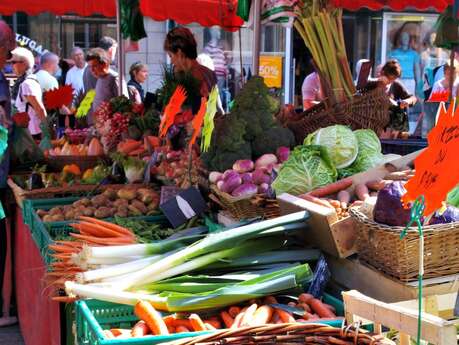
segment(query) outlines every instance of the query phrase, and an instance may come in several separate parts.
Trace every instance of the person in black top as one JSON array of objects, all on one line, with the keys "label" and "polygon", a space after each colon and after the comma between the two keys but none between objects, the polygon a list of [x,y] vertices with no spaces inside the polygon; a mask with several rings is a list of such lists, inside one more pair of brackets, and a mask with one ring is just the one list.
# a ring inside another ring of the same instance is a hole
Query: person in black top
[{"label": "person in black top", "polygon": [[136,62],[131,65],[129,72],[131,78],[128,83],[128,89],[131,100],[139,104],[144,102],[145,94],[141,84],[145,82],[148,76],[148,66],[140,62]]}]

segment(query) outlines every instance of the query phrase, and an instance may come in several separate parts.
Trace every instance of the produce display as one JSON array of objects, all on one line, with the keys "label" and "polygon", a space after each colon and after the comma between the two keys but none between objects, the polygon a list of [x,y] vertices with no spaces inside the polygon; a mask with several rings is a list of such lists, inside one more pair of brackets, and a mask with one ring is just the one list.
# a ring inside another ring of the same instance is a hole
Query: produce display
[{"label": "produce display", "polygon": [[[278,304],[277,298],[271,295],[248,304],[236,305],[202,316],[197,313],[181,313],[162,316],[148,301],[138,301],[134,308],[135,315],[141,319],[130,329],[113,328],[108,330],[104,330],[104,334],[107,339],[125,339],[133,337],[141,337],[151,335],[165,335],[177,333],[209,331],[220,329],[235,329],[250,326],[259,326],[273,324],[325,320],[336,319],[335,310],[333,306],[324,303],[310,294],[304,293],[296,297],[290,297],[296,302],[290,302],[286,305]],[[292,310],[291,312],[285,310]]]},{"label": "produce display", "polygon": [[49,210],[38,210],[37,214],[42,218],[44,222],[55,222],[67,220],[75,220],[82,216],[94,217],[99,219],[113,217],[121,217],[136,216],[153,215],[158,213],[159,197],[158,193],[151,189],[147,188],[135,188],[127,186],[119,190],[107,189],[102,194],[89,198],[83,198],[70,205],[60,206],[55,207]]},{"label": "produce display", "polygon": [[279,169],[282,162],[287,161],[290,151],[289,147],[280,147],[277,151],[277,156],[273,154],[265,154],[259,158],[254,162],[250,160],[239,160],[235,162],[230,170],[226,170],[224,173],[216,172],[209,173],[209,182],[216,185],[219,191],[227,193],[236,198],[245,197],[249,198],[257,194],[272,194],[271,185],[275,171]]},{"label": "produce display", "polygon": [[48,151],[48,155],[52,157],[57,156],[100,156],[104,154],[103,148],[101,144],[97,138],[92,138],[88,145],[82,144],[69,144],[67,141],[62,147],[58,146],[49,150]]}]

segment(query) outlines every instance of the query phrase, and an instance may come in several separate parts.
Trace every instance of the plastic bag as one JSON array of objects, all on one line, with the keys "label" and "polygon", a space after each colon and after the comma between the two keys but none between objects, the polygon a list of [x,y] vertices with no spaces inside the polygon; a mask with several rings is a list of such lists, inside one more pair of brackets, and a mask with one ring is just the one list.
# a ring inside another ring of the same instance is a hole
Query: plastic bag
[{"label": "plastic bag", "polygon": [[11,161],[13,165],[33,165],[40,162],[44,160],[44,155],[42,151],[35,142],[27,128],[24,128],[15,126],[12,135],[10,144],[11,146]]}]

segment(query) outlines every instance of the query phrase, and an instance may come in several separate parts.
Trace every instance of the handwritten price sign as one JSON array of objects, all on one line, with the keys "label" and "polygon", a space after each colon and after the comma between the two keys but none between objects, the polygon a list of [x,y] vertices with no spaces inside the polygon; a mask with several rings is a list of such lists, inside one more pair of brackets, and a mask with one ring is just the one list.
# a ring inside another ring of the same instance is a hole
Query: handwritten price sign
[{"label": "handwritten price sign", "polygon": [[402,197],[402,201],[406,204],[413,201],[420,195],[424,195],[425,199],[425,208],[424,215],[426,216],[431,214],[441,207],[449,191],[453,189],[459,182],[459,161],[458,157],[459,147],[459,106],[454,113],[454,104],[450,105],[449,109],[446,111],[444,103],[440,103],[438,114],[438,123],[431,131],[428,136],[428,146],[415,160],[415,164],[416,172],[414,177],[406,183],[405,187],[408,192]]}]

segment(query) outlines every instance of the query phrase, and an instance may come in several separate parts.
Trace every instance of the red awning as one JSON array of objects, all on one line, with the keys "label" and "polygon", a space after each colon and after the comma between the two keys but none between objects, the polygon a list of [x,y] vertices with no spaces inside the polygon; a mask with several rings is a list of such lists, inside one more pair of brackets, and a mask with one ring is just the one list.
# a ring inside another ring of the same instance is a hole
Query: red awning
[{"label": "red awning", "polygon": [[443,12],[448,5],[453,3],[453,0],[332,0],[335,6],[354,11],[363,8],[367,8],[372,10],[391,9],[396,11],[400,11],[408,9],[426,10],[431,9],[435,10],[439,12]]},{"label": "red awning", "polygon": [[242,19],[236,15],[237,5],[237,0],[165,0],[161,1],[157,0],[140,0],[140,7],[143,15],[148,16],[157,21],[163,21],[169,19],[173,20],[180,24],[187,24],[195,22],[207,27],[217,25],[228,31],[237,31],[243,23]]},{"label": "red awning", "polygon": [[109,17],[116,17],[116,4],[114,0],[0,0],[0,15],[10,15],[16,12],[24,12],[30,15],[34,15],[44,12],[49,12],[58,15],[71,14],[75,14],[83,16],[88,16],[97,14]]}]

